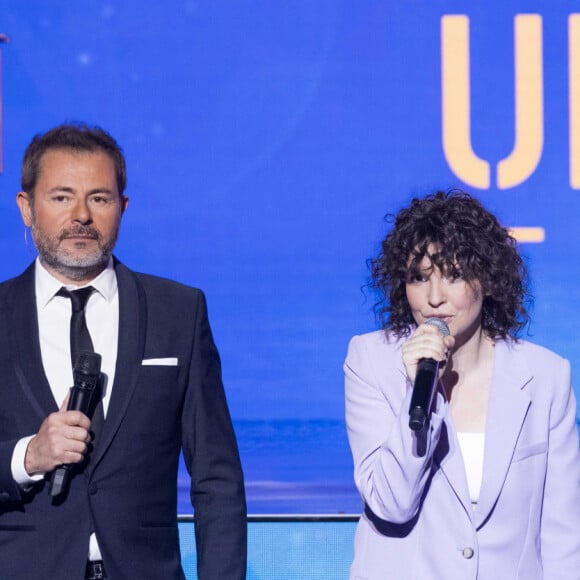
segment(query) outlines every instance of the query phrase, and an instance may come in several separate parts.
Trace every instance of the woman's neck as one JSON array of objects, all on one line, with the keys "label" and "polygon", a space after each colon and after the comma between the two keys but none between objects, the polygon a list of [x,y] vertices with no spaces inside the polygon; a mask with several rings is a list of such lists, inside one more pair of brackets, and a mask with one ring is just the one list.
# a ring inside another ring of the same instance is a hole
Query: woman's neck
[{"label": "woman's neck", "polygon": [[489,356],[492,351],[495,342],[489,336],[480,326],[476,331],[466,338],[457,337],[455,347],[451,355],[454,370],[458,373],[470,373],[479,368],[482,363],[487,364]]},{"label": "woman's neck", "polygon": [[487,409],[493,369],[494,351],[494,341],[481,329],[452,352],[440,381],[445,395],[450,404],[451,412],[457,431],[474,432],[484,432],[487,416]]}]

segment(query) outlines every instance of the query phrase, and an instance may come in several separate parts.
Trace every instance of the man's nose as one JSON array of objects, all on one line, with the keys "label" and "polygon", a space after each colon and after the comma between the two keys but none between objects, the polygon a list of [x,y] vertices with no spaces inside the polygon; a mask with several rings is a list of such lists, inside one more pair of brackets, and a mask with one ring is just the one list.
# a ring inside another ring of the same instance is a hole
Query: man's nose
[{"label": "man's nose", "polygon": [[92,221],[90,209],[86,200],[78,200],[75,204],[73,209],[72,216],[72,220],[77,223],[86,224]]}]

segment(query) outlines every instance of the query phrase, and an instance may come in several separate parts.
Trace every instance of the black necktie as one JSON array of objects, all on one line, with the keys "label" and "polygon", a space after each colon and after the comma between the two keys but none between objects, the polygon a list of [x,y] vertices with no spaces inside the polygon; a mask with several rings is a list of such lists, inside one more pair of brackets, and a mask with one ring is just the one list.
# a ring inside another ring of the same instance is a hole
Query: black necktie
[{"label": "black necktie", "polygon": [[[57,295],[70,298],[72,306],[72,312],[70,324],[70,336],[71,358],[73,370],[77,361],[78,353],[85,351],[94,352],[93,344],[90,335],[86,322],[85,313],[86,305],[90,296],[94,291],[94,287],[90,286],[78,290],[70,291],[63,287],[59,291]],[[93,394],[91,402],[91,429],[93,433],[93,449],[97,444],[97,438],[101,431],[104,421],[104,414],[102,402],[102,395],[99,383]]]},{"label": "black necktie", "polygon": [[72,304],[72,312],[70,324],[70,337],[71,359],[72,365],[74,370],[79,352],[85,351],[94,352],[93,346],[86,322],[85,315],[85,308],[89,298],[95,289],[91,286],[77,290],[70,291],[65,288],[59,290],[58,295],[69,298]]}]

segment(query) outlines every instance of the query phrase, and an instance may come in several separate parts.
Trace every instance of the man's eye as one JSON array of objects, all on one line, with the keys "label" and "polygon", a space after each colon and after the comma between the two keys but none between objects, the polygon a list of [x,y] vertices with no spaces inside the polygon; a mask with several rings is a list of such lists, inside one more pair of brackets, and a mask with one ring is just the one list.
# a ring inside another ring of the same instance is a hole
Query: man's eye
[{"label": "man's eye", "polygon": [[91,197],[91,201],[96,204],[106,204],[110,202],[111,198],[107,196],[103,195],[95,195]]}]

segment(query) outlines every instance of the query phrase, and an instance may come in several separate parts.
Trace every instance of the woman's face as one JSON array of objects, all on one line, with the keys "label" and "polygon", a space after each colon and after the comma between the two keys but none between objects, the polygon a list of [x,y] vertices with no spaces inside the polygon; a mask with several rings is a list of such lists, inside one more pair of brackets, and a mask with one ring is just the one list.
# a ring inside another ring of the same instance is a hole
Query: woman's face
[{"label": "woman's face", "polygon": [[434,255],[438,250],[437,246],[430,244],[427,253],[420,263],[417,273],[406,282],[406,296],[415,321],[418,325],[424,323],[428,318],[437,317],[445,321],[450,330],[450,334],[458,338],[460,342],[466,340],[475,332],[481,328],[481,317],[483,298],[480,282],[476,281],[466,282],[459,274],[451,272],[442,272],[431,260],[430,256]]}]

